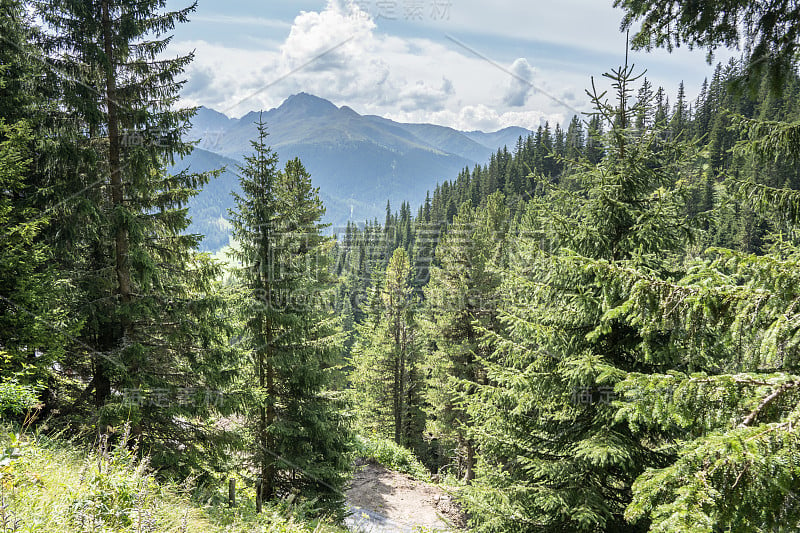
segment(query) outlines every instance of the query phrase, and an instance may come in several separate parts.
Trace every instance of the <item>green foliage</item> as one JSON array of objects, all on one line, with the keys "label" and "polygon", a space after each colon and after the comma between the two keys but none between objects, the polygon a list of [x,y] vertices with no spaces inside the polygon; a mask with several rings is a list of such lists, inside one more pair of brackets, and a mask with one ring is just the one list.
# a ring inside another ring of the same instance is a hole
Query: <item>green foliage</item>
[{"label": "green foliage", "polygon": [[[32,170],[34,133],[30,124],[23,119],[9,125],[0,114],[0,223],[0,373],[7,379],[16,376],[23,384],[34,385],[48,379],[53,371],[52,367],[63,357],[63,336],[53,332],[50,324],[59,324],[68,334],[74,326],[58,298],[63,295],[63,284],[56,283],[56,275],[51,265],[52,249],[41,240],[41,233],[46,221],[37,207],[31,200],[34,177]],[[0,63],[0,94],[4,94],[8,86],[21,81],[10,77],[13,71]],[[12,382],[4,381],[2,386],[11,387]],[[0,62],[5,54],[5,50],[0,50]],[[31,74],[27,72],[16,74],[22,76]]]},{"label": "green foliage", "polygon": [[[593,299],[598,305],[597,325],[587,330],[586,339],[598,339],[622,327],[639,338],[628,350],[635,364],[624,368],[593,364],[572,364],[568,375],[574,379],[588,376],[610,387],[605,405],[615,426],[623,422],[642,448],[635,462],[648,467],[630,486],[632,498],[623,515],[629,523],[645,525],[651,531],[779,530],[796,528],[800,517],[795,500],[797,455],[796,448],[798,326],[797,301],[796,191],[764,185],[757,174],[751,179],[729,178],[727,184],[738,201],[746,203],[774,224],[773,244],[760,253],[709,247],[687,258],[655,263],[638,254],[620,257],[593,257],[573,253],[557,258],[554,270],[570,273],[573,279],[586,279],[603,294]],[[792,153],[792,138],[770,133],[784,129],[778,124],[746,124],[749,141],[739,142],[738,155],[761,161]],[[596,461],[605,459],[596,448],[579,445],[571,452]],[[585,292],[573,305],[584,305]],[[541,332],[546,336],[558,332],[550,329]],[[597,390],[586,397],[595,402]]]},{"label": "green foliage", "polygon": [[39,405],[38,394],[38,387],[20,384],[17,379],[3,379],[0,383],[0,414],[6,413],[19,415],[33,409]]},{"label": "green foliage", "polygon": [[[460,475],[467,484],[461,493],[477,531],[768,531],[798,528],[800,360],[800,262],[799,77],[793,69],[799,36],[796,9],[787,3],[615,1],[626,13],[623,27],[642,21],[634,46],[717,46],[745,40],[747,60],[720,65],[691,103],[681,82],[674,102],[645,78],[635,93],[633,69],[625,65],[607,75],[615,93],[613,102],[591,87],[596,112],[583,123],[574,116],[566,130],[547,124],[433,190],[415,218],[408,203],[361,227],[349,223],[340,243],[323,236],[323,205],[307,171],[296,158],[279,170],[261,121],[231,218],[236,238],[228,266],[196,251],[200,236],[188,235],[187,203],[216,172],[164,171],[192,148],[181,140],[194,110],[176,108],[181,75],[192,56],[155,60],[167,51],[170,31],[196,8],[168,11],[163,0],[46,1],[34,4],[0,0],[0,410],[10,420],[41,407],[55,425],[96,435],[101,448],[86,455],[42,439],[0,435],[0,529],[144,531],[301,530],[310,515],[339,519],[354,447],[345,397],[363,433],[354,446],[363,457],[428,480],[423,463]],[[203,469],[205,507],[191,502],[172,484],[159,482],[138,450],[145,450],[165,478]],[[241,458],[239,507],[229,510],[212,471]],[[255,517],[255,470],[268,510]],[[112,431],[128,420],[133,441]],[[744,80],[751,86],[747,95],[730,83]]]},{"label": "green foliage", "polygon": [[714,531],[720,528],[741,531],[795,529],[797,522],[797,506],[793,496],[799,488],[797,482],[797,457],[792,448],[797,446],[797,436],[761,429],[748,428],[719,435],[713,435],[698,439],[681,451],[679,460],[673,466],[657,471],[649,471],[638,479],[634,487],[635,498],[626,515],[632,519],[650,515],[652,519],[651,531]]},{"label": "green foliage", "polygon": [[616,286],[628,298],[606,311],[606,317],[624,321],[647,337],[659,338],[667,346],[676,346],[669,373],[629,373],[616,387],[615,420],[627,422],[633,432],[657,429],[659,434],[647,446],[674,456],[667,466],[649,469],[633,484],[633,500],[625,514],[630,520],[648,518],[654,531],[669,531],[679,527],[703,532],[729,526],[751,530],[772,529],[787,524],[797,524],[800,516],[791,495],[798,489],[794,481],[797,459],[795,425],[797,414],[798,323],[797,314],[797,251],[785,244],[776,255],[758,256],[727,250],[707,250],[708,257],[692,260],[684,278],[673,282],[626,265],[594,264],[586,267],[600,270],[607,285]]},{"label": "green foliage", "polygon": [[405,473],[419,480],[430,481],[431,477],[429,472],[412,451],[405,447],[399,445],[392,440],[375,436],[369,438],[359,434],[356,438],[356,454],[360,457],[369,461],[373,461],[391,470]]},{"label": "green foliage", "polygon": [[475,444],[469,436],[469,428],[472,422],[464,406],[475,384],[481,381],[485,371],[479,359],[487,356],[491,349],[489,345],[479,343],[479,329],[497,329],[497,290],[500,283],[499,274],[509,221],[509,210],[505,207],[502,193],[496,192],[489,197],[484,209],[475,209],[468,203],[464,203],[436,247],[437,264],[430,269],[430,280],[425,287],[424,327],[429,344],[425,365],[427,370],[426,393],[429,432],[450,455],[454,455],[460,464],[454,470],[468,481],[474,477]]},{"label": "green foliage", "polygon": [[[794,126],[781,121],[797,114],[796,98],[772,96],[765,81],[754,96],[737,92],[728,85],[746,71],[738,64],[719,65],[693,106],[680,97],[671,109],[663,89],[653,90],[646,80],[634,100],[629,69],[611,74],[618,106],[593,93],[599,112],[585,126],[573,120],[565,142],[544,127],[510,157],[502,150],[485,166],[438,187],[412,223],[412,252],[425,256],[427,230],[433,229],[433,262],[411,262],[429,281],[421,284],[428,447],[422,455],[430,466],[461,464],[467,454],[457,444],[459,436],[475,443],[478,478],[461,493],[478,529],[487,531],[542,530],[624,530],[681,529],[677,524],[745,524],[744,529],[774,524],[781,505],[790,521],[793,510],[777,495],[775,508],[756,498],[758,486],[769,478],[743,474],[734,490],[726,489],[740,473],[708,483],[721,496],[715,500],[695,486],[698,507],[682,499],[680,512],[662,511],[678,500],[684,474],[702,476],[724,470],[701,470],[726,453],[743,428],[787,423],[795,397],[793,385],[797,358],[795,191],[800,185],[793,159]],[[368,413],[371,431],[386,435],[392,426],[386,384],[357,370],[351,374],[356,391],[356,405]],[[506,191],[510,236],[493,245],[461,230],[491,209],[491,192]],[[384,238],[373,239],[374,255],[351,245],[375,230],[368,226],[363,233],[354,228],[343,243],[379,265],[366,276],[365,288],[380,277],[387,263]],[[375,284],[362,319],[354,312],[358,334],[353,361],[363,356],[365,332],[381,335],[374,320],[379,284]],[[792,453],[788,446],[770,465],[775,474]],[[737,494],[748,499],[748,518],[734,509]],[[674,481],[647,485],[641,480],[663,474]],[[695,447],[710,457],[681,462]],[[797,76],[788,77],[787,95],[797,94]],[[388,354],[391,345],[373,343],[372,353]],[[548,164],[544,146],[552,146],[557,165]],[[475,301],[492,303],[477,314],[469,305]],[[375,372],[375,359],[367,359],[359,369]],[[520,168],[534,170],[520,180]],[[520,190],[528,201],[515,201]],[[776,400],[761,403],[780,390]],[[397,221],[387,214],[387,226]],[[777,494],[777,484],[765,492]]]},{"label": "green foliage", "polygon": [[55,438],[7,433],[3,427],[0,431],[0,450],[14,450],[8,454],[14,461],[5,461],[6,454],[0,456],[0,492],[3,496],[0,511],[0,521],[8,530],[71,533],[103,530],[112,533],[133,533],[156,532],[186,533],[195,531],[212,532],[255,532],[278,531],[290,533],[317,531],[342,532],[332,524],[303,519],[301,508],[293,508],[286,505],[266,505],[262,514],[256,515],[253,489],[241,488],[237,493],[237,508],[228,507],[226,487],[211,488],[195,493],[200,499],[190,497],[188,487],[156,479],[145,458],[141,458],[124,447],[115,447],[109,450],[101,446],[91,451],[86,451],[74,444]]},{"label": "green foliage", "polygon": [[758,211],[779,215],[774,219],[797,225],[800,220],[800,191],[784,188],[776,188],[751,180],[744,180],[733,178],[729,178],[728,182],[732,187],[736,194],[745,199],[750,207]]},{"label": "green foliage", "polygon": [[239,312],[243,322],[242,341],[246,354],[240,374],[245,393],[239,408],[246,417],[246,441],[262,483],[262,495],[265,501],[299,492],[305,500],[316,501],[324,511],[341,513],[342,491],[350,466],[351,439],[348,419],[342,414],[342,401],[328,389],[335,360],[341,348],[341,337],[329,304],[333,289],[327,263],[331,241],[321,235],[320,217],[324,211],[317,189],[311,186],[311,178],[298,159],[290,160],[283,171],[276,171],[277,156],[266,144],[266,125],[258,121],[258,138],[252,142],[254,152],[241,172],[242,195],[235,196],[237,208],[230,214],[237,246],[230,253],[240,263],[235,270],[239,283]]},{"label": "green foliage", "polygon": [[736,145],[735,149],[739,154],[752,155],[758,158],[760,162],[771,160],[778,160],[782,157],[787,157],[791,160],[795,161],[800,153],[800,122],[789,123],[782,121],[753,119],[738,115],[732,117],[733,127],[739,131],[743,139]]},{"label": "green foliage", "polygon": [[411,269],[407,253],[403,248],[397,248],[392,255],[378,287],[372,289],[365,322],[357,328],[358,335],[352,350],[350,379],[353,388],[352,395],[355,404],[359,406],[358,417],[361,431],[393,438],[398,445],[416,446],[424,424],[420,396],[421,378],[419,366],[420,350],[420,340],[416,333],[415,304],[411,282]]},{"label": "green foliage", "polygon": [[776,91],[791,73],[800,41],[800,27],[797,23],[797,7],[791,2],[764,3],[736,0],[723,4],[712,2],[683,2],[676,0],[657,2],[646,0],[615,0],[613,5],[626,11],[622,24],[623,30],[632,27],[635,22],[641,21],[641,26],[633,37],[634,48],[650,50],[654,47],[663,47],[671,50],[682,45],[707,49],[710,55],[721,46],[736,48],[743,45],[749,57],[748,69],[751,79],[759,80],[764,73],[768,74]]},{"label": "green foliage", "polygon": [[[617,105],[607,104],[603,94],[591,93],[599,115],[610,128],[603,138],[606,156],[596,165],[576,163],[586,169],[570,177],[583,191],[579,194],[558,186],[542,199],[531,202],[512,245],[510,268],[502,274],[499,320],[503,327],[496,332],[483,327],[484,341],[495,348],[484,360],[487,378],[468,405],[476,426],[471,431],[481,450],[476,482],[465,490],[465,502],[478,531],[595,530],[638,531],[640,524],[628,524],[623,516],[633,482],[646,466],[663,462],[663,454],[642,446],[646,435],[638,435],[617,420],[610,401],[616,384],[631,371],[665,363],[668,355],[660,351],[659,340],[644,338],[633,328],[604,312],[625,294],[587,267],[586,263],[614,264],[624,260],[666,273],[692,234],[685,213],[684,179],[695,169],[696,153],[690,143],[664,139],[658,126],[642,132],[635,129],[635,119],[644,103],[628,105],[632,74],[626,66],[609,75],[617,92]],[[651,361],[641,354],[649,349],[655,355]]]},{"label": "green foliage", "polygon": [[216,282],[221,267],[195,251],[199,237],[185,234],[188,222],[185,204],[214,173],[165,172],[166,165],[192,149],[181,138],[194,111],[176,106],[181,83],[179,79],[192,55],[161,60],[172,37],[166,35],[196,7],[167,11],[164,1],[101,0],[78,3],[53,0],[31,6],[44,29],[33,41],[41,46],[31,56],[44,55],[38,63],[52,66],[60,76],[45,87],[50,91],[42,110],[30,113],[36,136],[35,206],[48,213],[39,241],[51,246],[49,261],[65,288],[53,311],[69,317],[69,322],[31,311],[41,326],[57,333],[64,353],[52,364],[57,352],[45,351],[50,376],[45,396],[53,408],[66,415],[58,420],[81,432],[104,432],[104,428],[132,420],[132,431],[156,464],[186,472],[200,465],[204,468],[224,460],[221,444],[228,438],[210,420],[225,407],[199,398],[222,393],[230,380],[233,355],[223,306],[227,301]]}]

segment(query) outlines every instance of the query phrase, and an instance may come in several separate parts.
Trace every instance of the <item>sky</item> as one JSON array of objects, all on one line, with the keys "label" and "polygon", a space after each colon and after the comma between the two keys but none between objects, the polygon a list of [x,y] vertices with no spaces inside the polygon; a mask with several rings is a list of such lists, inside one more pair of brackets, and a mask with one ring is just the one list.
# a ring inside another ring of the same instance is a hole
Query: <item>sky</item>
[{"label": "sky", "polygon": [[[625,62],[625,35],[620,32],[621,11],[612,7],[613,0],[562,0],[558,3],[533,0],[282,0],[200,0],[196,12],[174,30],[170,54],[194,52],[195,59],[185,73],[187,82],[182,93],[184,104],[210,107],[236,118],[250,111],[277,107],[290,95],[305,91],[364,114],[374,114],[403,122],[426,122],[467,130],[493,131],[510,125],[534,129],[545,122],[565,124],[574,115],[591,109],[585,92],[594,78],[598,88],[609,88],[602,74]],[[681,49],[670,52],[631,52],[628,60],[656,86],[662,86],[674,98],[679,82],[685,81],[687,96],[695,98],[701,84],[713,71],[704,51]],[[730,58],[734,52],[722,52],[714,61]],[[168,7],[177,8],[185,3],[169,0]]]}]

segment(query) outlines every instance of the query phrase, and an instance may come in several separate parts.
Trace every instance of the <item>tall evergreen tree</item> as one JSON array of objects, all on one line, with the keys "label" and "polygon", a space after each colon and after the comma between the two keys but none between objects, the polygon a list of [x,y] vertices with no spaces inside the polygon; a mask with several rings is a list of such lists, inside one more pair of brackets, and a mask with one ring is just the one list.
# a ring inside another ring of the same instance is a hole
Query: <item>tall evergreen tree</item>
[{"label": "tall evergreen tree", "polygon": [[577,160],[580,156],[585,143],[583,128],[583,126],[577,115],[574,115],[570,122],[566,136],[566,148],[567,146],[565,157],[568,159]]},{"label": "tall evergreen tree", "polygon": [[242,195],[235,195],[236,209],[230,214],[238,249],[231,254],[242,263],[237,270],[243,293],[241,311],[245,324],[244,332],[245,344],[252,359],[252,385],[252,400],[244,403],[252,436],[253,455],[261,478],[261,496],[268,500],[298,491],[304,498],[318,501],[326,510],[341,511],[343,487],[349,467],[347,458],[351,440],[348,426],[340,410],[341,404],[328,391],[332,368],[341,349],[341,340],[332,311],[332,285],[327,262],[333,242],[320,234],[324,226],[320,221],[324,209],[309,175],[298,159],[289,160],[282,172],[276,170],[278,157],[266,144],[266,124],[258,121],[258,138],[252,141],[253,153],[240,170]]},{"label": "tall evergreen tree", "polygon": [[397,248],[394,252],[383,276],[381,284],[373,290],[366,321],[359,329],[359,334],[353,350],[351,379],[354,389],[354,394],[361,411],[362,427],[392,437],[397,444],[416,446],[421,435],[423,422],[421,407],[421,376],[419,372],[420,344],[414,320],[410,265],[407,253],[403,248]]},{"label": "tall evergreen tree", "polygon": [[695,104],[695,134],[699,137],[703,138],[708,134],[712,112],[711,96],[709,90],[708,80],[706,78],[701,86],[701,90]]},{"label": "tall evergreen tree", "polygon": [[[31,189],[31,130],[25,121],[19,121],[9,126],[0,117],[0,217],[0,375],[0,382],[12,379],[24,385],[39,388],[50,385],[51,374],[61,361],[64,347],[75,327],[63,328],[71,322],[64,307],[56,299],[62,292],[56,283],[56,272],[47,264],[52,256],[51,250],[38,239],[42,227],[46,222],[41,213],[26,201]],[[3,90],[3,70],[0,66],[0,91]]]},{"label": "tall evergreen tree", "polygon": [[689,110],[686,103],[685,88],[683,81],[681,81],[679,85],[676,101],[670,121],[670,130],[673,136],[677,136],[682,135],[686,129],[689,122],[690,116]]},{"label": "tall evergreen tree", "polygon": [[645,77],[637,94],[637,100],[638,112],[635,119],[635,126],[640,131],[644,131],[653,125],[654,117],[652,101],[654,97],[652,85]]},{"label": "tall evergreen tree", "polygon": [[432,269],[430,282],[425,288],[425,327],[432,348],[426,357],[427,374],[426,393],[430,433],[439,439],[440,446],[448,448],[449,455],[454,455],[460,464],[459,472],[468,482],[474,478],[476,447],[470,432],[472,421],[465,408],[465,398],[472,394],[474,384],[483,382],[485,371],[479,360],[488,356],[491,346],[480,342],[480,329],[498,329],[496,314],[500,259],[509,223],[509,211],[504,205],[504,196],[498,192],[488,197],[485,208],[475,209],[465,202],[436,249],[438,267]]},{"label": "tall evergreen tree", "polygon": [[[796,225],[799,221],[800,194],[796,191],[769,187],[747,180],[730,179],[729,183],[737,199],[773,220],[780,229],[773,237],[773,246],[762,254],[710,247],[693,259],[684,277],[673,279],[635,264],[592,264],[603,283],[623,295],[604,312],[640,332],[643,337],[659,337],[661,345],[680,348],[671,352],[669,370],[631,372],[617,386],[616,419],[626,421],[634,431],[649,430],[651,437],[645,444],[654,450],[675,450],[664,465],[652,465],[632,485],[633,498],[625,513],[627,520],[650,523],[650,531],[793,530],[800,526],[800,510],[794,495],[799,489],[796,473],[798,461],[797,430],[799,387],[798,370],[797,259]],[[795,156],[800,153],[796,144],[773,140],[767,145]],[[764,157],[757,143],[744,145],[751,156]],[[781,129],[755,122],[749,124],[764,133],[763,127],[775,134]]]},{"label": "tall evergreen tree", "polygon": [[185,234],[188,222],[185,204],[211,176],[187,173],[167,174],[164,167],[192,149],[181,140],[194,109],[175,109],[181,82],[175,80],[192,59],[192,55],[160,60],[170,41],[169,32],[195,9],[195,5],[176,11],[165,11],[165,0],[93,0],[85,3],[54,0],[37,3],[38,14],[46,25],[43,45],[49,60],[63,73],[57,111],[75,124],[75,136],[61,146],[59,157],[70,163],[71,170],[53,180],[52,189],[67,200],[52,212],[58,263],[74,274],[70,281],[77,291],[75,314],[83,324],[78,343],[70,346],[70,357],[63,362],[82,378],[75,385],[82,387],[73,404],[76,409],[87,409],[86,400],[94,396],[90,419],[99,429],[131,419],[133,431],[158,464],[205,463],[221,450],[206,445],[213,432],[207,415],[216,409],[216,395],[228,382],[231,357],[221,296],[213,285],[220,268],[194,251],[200,236]]},{"label": "tall evergreen tree", "polygon": [[[53,374],[64,353],[63,347],[74,330],[63,303],[65,294],[57,282],[59,273],[52,266],[52,249],[42,238],[43,229],[47,226],[46,208],[37,194],[37,147],[45,136],[41,129],[41,117],[49,105],[37,84],[42,74],[37,63],[31,61],[29,55],[41,53],[34,45],[32,24],[20,1],[4,0],[0,2],[0,94],[0,352],[0,374],[3,380],[15,379],[25,385],[49,387],[53,382]],[[41,397],[50,408],[54,392],[48,389]]]},{"label": "tall evergreen tree", "polygon": [[643,135],[635,126],[637,106],[623,107],[631,90],[631,68],[624,66],[610,74],[620,103],[612,108],[595,95],[596,115],[611,128],[603,137],[603,161],[575,176],[584,187],[582,195],[558,188],[551,196],[531,203],[516,242],[511,270],[504,276],[499,320],[506,327],[499,333],[488,331],[487,341],[497,346],[493,354],[483,360],[488,376],[487,384],[479,386],[469,408],[481,454],[476,481],[467,492],[467,505],[479,531],[642,531],[643,524],[628,524],[624,516],[633,482],[646,466],[663,462],[661,452],[643,447],[646,436],[635,434],[629,427],[616,421],[612,403],[614,387],[629,371],[657,366],[663,361],[657,339],[643,339],[635,330],[604,315],[604,303],[620,298],[583,267],[583,258],[613,263],[630,259],[656,270],[671,268],[670,252],[679,253],[687,230],[681,191],[676,185],[690,163],[682,147],[670,142],[656,153],[652,141],[662,133],[657,127]]},{"label": "tall evergreen tree", "polygon": [[685,2],[678,0],[655,2],[648,0],[614,0],[614,6],[624,9],[623,28],[631,28],[637,22],[642,22],[632,39],[634,49],[651,49],[658,46],[670,50],[682,44],[707,48],[710,57],[720,46],[739,47],[744,45],[748,58],[745,70],[745,79],[757,84],[765,73],[773,88],[777,90],[793,71],[800,42],[800,27],[797,16],[797,6],[792,2],[785,1],[764,3],[745,0],[734,0],[725,4],[710,2]]}]

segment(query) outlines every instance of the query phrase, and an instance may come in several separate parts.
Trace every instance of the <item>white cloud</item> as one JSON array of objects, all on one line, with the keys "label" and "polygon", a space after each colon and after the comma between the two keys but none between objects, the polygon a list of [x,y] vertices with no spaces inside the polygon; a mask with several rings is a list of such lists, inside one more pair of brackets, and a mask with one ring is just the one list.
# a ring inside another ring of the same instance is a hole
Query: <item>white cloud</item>
[{"label": "white cloud", "polygon": [[282,58],[288,68],[294,68],[316,59],[310,68],[317,71],[345,66],[348,62],[358,56],[365,48],[374,46],[375,38],[373,32],[376,26],[369,16],[354,5],[345,3],[340,0],[329,0],[326,9],[320,12],[302,12],[296,17],[286,40],[280,48]]},{"label": "white cloud", "polygon": [[[324,10],[302,12],[296,16],[281,46],[259,50],[234,48],[198,40],[179,43],[180,51],[196,50],[196,60],[187,72],[190,82],[184,92],[185,102],[195,105],[206,105],[232,116],[240,116],[252,110],[275,107],[291,94],[304,91],[350,107],[363,114],[376,114],[407,122],[430,122],[465,130],[482,129],[490,132],[513,124],[533,129],[545,121],[560,122],[573,113],[520,80],[447,41],[394,36],[378,32],[375,22],[355,5],[343,0],[329,0]],[[523,57],[506,67],[524,80],[532,80],[535,72],[537,87],[551,94],[563,94],[566,88],[585,85],[586,76],[535,68]]]},{"label": "white cloud", "polygon": [[279,54],[275,52],[266,52],[232,48],[203,41],[184,41],[175,45],[172,52],[185,53],[195,50],[196,55],[195,60],[186,70],[187,88],[182,94],[184,102],[190,105],[204,105],[218,110],[230,116],[238,116],[250,110],[273,106],[277,102],[268,91],[262,91],[256,97],[241,101],[265,84],[264,70],[278,71],[279,63]]},{"label": "white cloud", "polygon": [[508,87],[503,97],[503,103],[511,107],[521,107],[525,105],[527,97],[533,88],[532,82],[534,70],[525,58],[518,58],[512,64],[509,70],[514,75],[509,77]]},{"label": "white cloud", "polygon": [[[562,123],[566,116],[561,113],[549,113],[535,110],[527,111],[504,111],[481,104],[476,105],[467,105],[455,110],[446,110],[428,115],[428,121],[441,124],[445,124],[460,130],[467,131],[475,130],[494,131],[510,126],[519,126],[534,130],[547,121],[551,124]],[[413,122],[417,121],[408,116],[396,115],[394,120]]]},{"label": "white cloud", "polygon": [[425,81],[420,80],[413,84],[402,88],[399,95],[399,108],[403,111],[415,111],[420,109],[424,109],[432,111],[439,111],[445,108],[447,101],[454,94],[454,90],[452,82],[444,77],[440,86],[435,86]]}]

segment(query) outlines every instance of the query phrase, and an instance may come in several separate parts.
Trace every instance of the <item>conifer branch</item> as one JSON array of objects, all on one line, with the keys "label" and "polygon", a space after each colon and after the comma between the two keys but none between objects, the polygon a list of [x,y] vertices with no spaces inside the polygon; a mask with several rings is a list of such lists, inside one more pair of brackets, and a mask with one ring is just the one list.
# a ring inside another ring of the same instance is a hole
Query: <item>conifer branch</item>
[{"label": "conifer branch", "polygon": [[792,381],[785,383],[763,399],[759,405],[744,419],[740,425],[740,427],[749,427],[764,410],[779,397],[788,391],[799,386],[800,386],[800,380]]},{"label": "conifer branch", "polygon": [[800,223],[800,191],[782,188],[775,188],[749,180],[743,180],[728,176],[728,181],[732,184],[737,194],[748,202],[754,210],[764,213],[775,213],[789,222],[795,224]]}]

